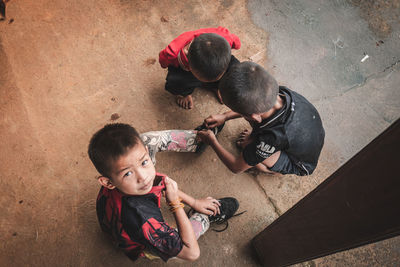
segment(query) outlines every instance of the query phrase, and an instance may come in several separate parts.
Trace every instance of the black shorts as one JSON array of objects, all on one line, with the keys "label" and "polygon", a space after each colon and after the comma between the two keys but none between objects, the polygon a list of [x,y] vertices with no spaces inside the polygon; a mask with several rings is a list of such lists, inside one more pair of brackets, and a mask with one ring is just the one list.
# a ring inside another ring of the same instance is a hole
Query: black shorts
[{"label": "black shorts", "polygon": [[171,93],[175,95],[179,95],[186,96],[192,94],[195,88],[202,87],[203,83],[196,78],[190,71],[186,71],[179,67],[178,68],[170,66],[168,68],[168,73],[166,78],[165,89]]},{"label": "black shorts", "polygon": [[[219,81],[210,83],[204,83],[198,80],[190,71],[186,71],[179,67],[178,68],[170,66],[168,68],[168,73],[166,78],[165,89],[174,95],[179,95],[186,96],[192,94],[195,88],[200,88],[217,89],[218,87]],[[228,69],[234,64],[240,63],[232,54],[230,63]]]},{"label": "black shorts", "polygon": [[271,171],[283,174],[294,174],[300,176],[310,175],[314,170],[316,168],[310,164],[305,163],[298,161],[297,162],[293,160],[288,156],[286,152],[282,151],[281,150],[280,156],[276,163],[275,163],[273,167],[269,168]]}]

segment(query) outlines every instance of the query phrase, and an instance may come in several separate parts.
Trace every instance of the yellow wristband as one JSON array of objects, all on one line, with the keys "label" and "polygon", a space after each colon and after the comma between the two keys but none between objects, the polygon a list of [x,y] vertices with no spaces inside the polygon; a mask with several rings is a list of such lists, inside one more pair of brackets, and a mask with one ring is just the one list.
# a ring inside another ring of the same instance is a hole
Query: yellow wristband
[{"label": "yellow wristband", "polygon": [[168,202],[168,205],[172,207],[173,206],[179,205],[181,203],[182,199],[181,198],[177,198],[179,199],[175,202],[173,200],[172,202]]},{"label": "yellow wristband", "polygon": [[183,203],[179,203],[178,205],[171,206],[170,209],[171,212],[175,212],[177,210],[181,208],[184,208],[184,204]]}]

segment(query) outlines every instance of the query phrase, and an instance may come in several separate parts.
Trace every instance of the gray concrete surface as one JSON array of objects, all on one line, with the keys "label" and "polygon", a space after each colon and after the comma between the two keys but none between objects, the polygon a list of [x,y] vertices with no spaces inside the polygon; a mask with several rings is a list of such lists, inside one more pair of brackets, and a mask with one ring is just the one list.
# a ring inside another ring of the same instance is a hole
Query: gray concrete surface
[{"label": "gray concrete surface", "polygon": [[[225,111],[226,107],[219,105],[211,92],[199,89],[194,93],[195,109],[185,112],[175,105],[174,98],[163,90],[165,74],[156,61],[159,51],[181,32],[198,28],[223,25],[239,36],[244,46],[234,54],[241,60],[252,58],[267,68],[283,84],[305,95],[320,111],[326,131],[326,141],[317,170],[311,177],[272,176],[249,173],[235,175],[229,172],[209,147],[202,155],[171,153],[157,155],[157,170],[173,177],[184,191],[198,197],[210,195],[217,197],[232,195],[238,198],[246,214],[232,220],[228,230],[222,233],[209,232],[199,240],[202,257],[192,264],[172,260],[168,265],[189,266],[258,266],[249,246],[250,239],[303,197],[400,116],[399,75],[400,46],[399,1],[337,1],[182,1],[125,0],[51,1],[47,0],[27,1],[11,0],[7,5],[8,20],[0,22],[0,139],[0,184],[3,191],[0,203],[0,266],[131,266],[131,262],[102,236],[95,214],[95,199],[99,188],[95,178],[97,174],[87,158],[86,149],[90,136],[105,123],[111,122],[111,114],[120,114],[118,121],[132,124],[140,131],[168,129],[190,129],[199,124],[208,115]],[[395,238],[302,264],[306,266],[396,266],[400,256],[400,238]],[[234,153],[239,153],[233,144],[239,132],[249,126],[243,119],[228,123],[219,137],[222,144]],[[138,260],[137,266],[157,266],[163,263]],[[168,222],[173,222],[168,211],[163,210]],[[361,64],[365,52],[371,57]]]},{"label": "gray concrete surface", "polygon": [[[279,82],[303,94],[316,106],[321,115],[326,132],[326,143],[322,152],[318,168],[312,176],[299,178],[295,176],[275,177],[256,176],[266,193],[277,208],[278,212],[284,212],[360,150],[400,116],[400,76],[399,72],[400,52],[400,1],[250,1],[248,6],[254,23],[269,33],[268,60],[265,65],[277,78]],[[316,260],[309,264],[320,266],[396,266],[400,255],[400,237]],[[361,60],[366,54],[370,57],[362,63]]]}]

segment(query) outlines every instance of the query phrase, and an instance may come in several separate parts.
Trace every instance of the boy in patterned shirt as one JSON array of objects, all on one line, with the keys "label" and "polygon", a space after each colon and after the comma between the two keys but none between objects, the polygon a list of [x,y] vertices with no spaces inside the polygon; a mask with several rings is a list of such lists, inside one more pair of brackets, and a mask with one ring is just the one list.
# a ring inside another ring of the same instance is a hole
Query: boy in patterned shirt
[{"label": "boy in patterned shirt", "polygon": [[[173,131],[149,132],[140,136],[134,128],[129,125],[117,123],[107,125],[94,134],[90,142],[88,151],[90,159],[100,174],[98,180],[102,187],[98,195],[96,207],[98,219],[102,230],[111,235],[114,240],[130,259],[135,260],[140,257],[155,258],[160,258],[165,261],[173,257],[191,261],[195,260],[201,255],[197,240],[208,229],[211,222],[229,219],[236,211],[239,205],[235,198],[225,198],[218,200],[211,197],[195,199],[179,190],[176,182],[165,175],[155,171],[152,159],[157,151],[183,151],[194,152],[197,146],[195,141],[196,131]],[[176,221],[178,231],[167,224],[164,220],[160,208],[163,191]],[[183,202],[196,211],[188,218],[183,209]]]}]

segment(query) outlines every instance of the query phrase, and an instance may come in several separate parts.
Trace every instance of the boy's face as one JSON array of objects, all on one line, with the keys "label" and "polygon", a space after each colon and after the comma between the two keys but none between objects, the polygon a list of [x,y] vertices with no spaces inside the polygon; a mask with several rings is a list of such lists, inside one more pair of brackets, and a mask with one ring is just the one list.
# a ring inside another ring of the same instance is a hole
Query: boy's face
[{"label": "boy's face", "polygon": [[[148,193],[152,188],[155,177],[155,170],[154,165],[150,158],[147,147],[145,147],[141,142],[128,150],[127,153],[112,163],[111,174],[111,180],[105,177],[100,177],[99,180],[100,184],[110,189],[118,188],[123,193],[129,195],[143,195]],[[101,179],[107,179],[102,181]]]}]

